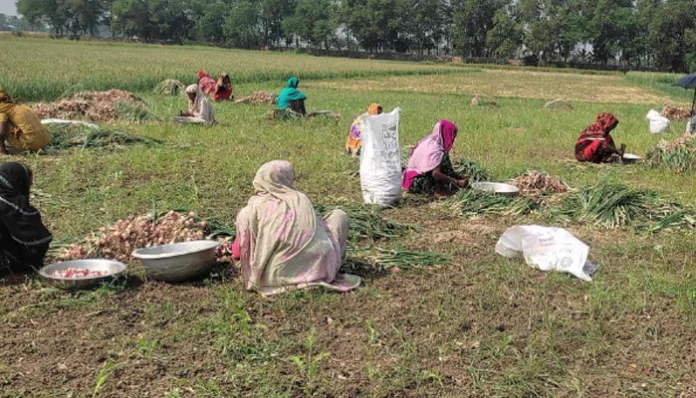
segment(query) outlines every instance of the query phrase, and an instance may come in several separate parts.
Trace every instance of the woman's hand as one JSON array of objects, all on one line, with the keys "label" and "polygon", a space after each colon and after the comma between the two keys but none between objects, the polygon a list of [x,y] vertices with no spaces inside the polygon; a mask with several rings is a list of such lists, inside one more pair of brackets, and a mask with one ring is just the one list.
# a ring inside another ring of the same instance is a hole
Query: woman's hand
[{"label": "woman's hand", "polygon": [[464,178],[456,180],[456,185],[461,189],[466,188],[470,185],[469,184],[468,178]]}]

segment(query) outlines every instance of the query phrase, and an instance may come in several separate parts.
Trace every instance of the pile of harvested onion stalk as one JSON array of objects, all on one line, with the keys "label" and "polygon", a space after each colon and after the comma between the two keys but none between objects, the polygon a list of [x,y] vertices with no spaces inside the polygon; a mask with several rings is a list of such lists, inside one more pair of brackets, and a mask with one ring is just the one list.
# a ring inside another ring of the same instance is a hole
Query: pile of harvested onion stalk
[{"label": "pile of harvested onion stalk", "polygon": [[[87,236],[82,243],[70,245],[59,253],[58,261],[97,257],[112,259],[127,262],[132,259],[131,254],[133,250],[152,246],[205,239],[210,234],[215,236],[228,235],[232,228],[226,227],[221,233],[220,228],[221,223],[216,221],[210,222],[200,220],[195,213],[181,214],[174,211],[170,211],[158,219],[150,214],[138,215],[132,215],[126,219],[120,220],[111,226],[100,228],[97,233]],[[215,224],[215,228],[211,228],[211,224]]]}]

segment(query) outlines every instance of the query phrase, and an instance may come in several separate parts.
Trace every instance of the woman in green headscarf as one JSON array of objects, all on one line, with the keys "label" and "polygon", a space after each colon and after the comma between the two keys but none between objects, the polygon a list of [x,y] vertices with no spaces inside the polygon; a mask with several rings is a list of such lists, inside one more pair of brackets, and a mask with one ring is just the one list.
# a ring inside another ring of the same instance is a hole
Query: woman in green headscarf
[{"label": "woman in green headscarf", "polygon": [[286,87],[281,92],[278,98],[277,102],[279,110],[284,110],[289,109],[302,115],[306,115],[306,111],[304,101],[307,98],[306,95],[297,89],[299,83],[299,79],[295,77],[291,77],[288,81]]}]

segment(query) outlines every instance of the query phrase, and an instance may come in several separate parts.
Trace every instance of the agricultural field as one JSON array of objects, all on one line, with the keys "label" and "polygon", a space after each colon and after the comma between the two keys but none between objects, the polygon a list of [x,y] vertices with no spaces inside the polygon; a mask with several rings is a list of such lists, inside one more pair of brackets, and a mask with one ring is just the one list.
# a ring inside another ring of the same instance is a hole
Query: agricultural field
[{"label": "agricultural field", "polygon": [[289,73],[302,79],[426,73],[447,73],[457,69],[452,67],[378,61],[366,63],[360,60],[342,59],[338,62],[325,58],[297,56],[292,53],[262,52],[253,53],[236,50],[227,50],[211,47],[128,45],[99,42],[77,42],[42,39],[19,39],[8,36],[0,36],[0,50],[5,55],[0,62],[0,85],[27,101],[57,98],[64,95],[86,89],[104,90],[116,87],[126,90],[135,91],[149,90],[165,78],[177,79],[187,83],[196,83],[195,72],[201,69],[229,73],[233,84],[275,81],[286,79]]},{"label": "agricultural field", "polygon": [[[349,253],[346,269],[363,276],[363,286],[353,293],[337,294],[321,290],[300,291],[268,299],[244,290],[237,268],[221,266],[205,280],[171,285],[148,280],[140,264],[132,263],[125,278],[93,290],[69,292],[55,289],[32,275],[0,274],[0,397],[290,397],[309,396],[332,397],[692,397],[696,396],[696,247],[693,228],[647,229],[632,225],[611,226],[605,219],[559,217],[548,212],[471,214],[452,202],[437,203],[409,197],[399,207],[383,211],[384,218],[413,228],[383,239],[362,238],[358,246],[397,252],[426,252],[448,260],[429,264],[416,260],[380,266],[380,262],[356,249]],[[673,140],[684,132],[685,122],[676,122],[664,135],[650,135],[645,113],[667,104],[688,105],[690,97],[648,74],[586,74],[575,71],[532,72],[503,68],[439,66],[199,48],[1,38],[0,85],[28,101],[51,101],[69,92],[117,88],[133,91],[147,103],[152,119],[141,123],[110,123],[109,128],[163,141],[161,145],[100,149],[71,149],[56,153],[7,157],[35,169],[34,199],[55,238],[55,251],[129,215],[178,209],[231,225],[253,192],[251,182],[258,167],[268,160],[287,159],[295,165],[298,187],[319,206],[352,208],[361,202],[359,162],[342,154],[351,120],[376,101],[386,109],[401,108],[400,142],[406,148],[425,136],[439,119],[450,119],[460,128],[453,155],[481,165],[494,181],[505,181],[533,168],[559,177],[574,190],[591,195],[595,187],[625,184],[646,212],[651,211],[648,192],[685,209],[696,207],[696,184],[692,175],[641,165],[578,165],[572,156],[576,137],[601,112],[611,112],[621,121],[613,136],[633,153],[645,156],[662,138]],[[266,117],[273,106],[214,104],[218,124],[212,127],[174,125],[168,118],[187,106],[184,98],[154,95],[153,87],[166,77],[192,82],[198,69],[231,73],[236,97],[259,90],[278,92],[290,74],[299,74],[311,109],[329,109],[342,114],[341,120],[271,121]],[[522,259],[506,260],[493,251],[498,238],[508,227],[535,223],[565,227],[590,246],[590,259],[600,267],[592,282],[583,282],[567,274],[541,272],[526,265]],[[545,102],[558,98],[569,100],[573,110],[542,109]],[[471,106],[472,95],[487,94],[498,107]]]}]

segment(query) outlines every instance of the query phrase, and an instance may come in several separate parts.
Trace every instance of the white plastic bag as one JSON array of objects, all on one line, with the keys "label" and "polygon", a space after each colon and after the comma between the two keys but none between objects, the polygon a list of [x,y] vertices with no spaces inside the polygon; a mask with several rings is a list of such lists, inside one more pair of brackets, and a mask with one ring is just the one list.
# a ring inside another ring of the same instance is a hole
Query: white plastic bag
[{"label": "white plastic bag", "polygon": [[589,247],[564,229],[538,226],[532,226],[516,226],[509,229],[502,235],[496,246],[496,253],[511,258],[521,253],[529,266],[545,271],[556,271],[570,273],[579,278],[586,281],[592,281],[591,275],[597,268],[588,261]]},{"label": "white plastic bag", "polygon": [[400,109],[396,108],[391,113],[364,117],[362,122],[361,131],[361,138],[360,175],[362,192],[365,203],[386,206],[394,205],[399,201],[401,193],[402,173],[400,156],[399,135],[399,115]]},{"label": "white plastic bag", "polygon": [[649,120],[649,128],[650,132],[654,134],[659,133],[663,133],[667,131],[669,127],[670,123],[669,119],[660,115],[660,113],[655,110],[651,110],[646,114],[646,119]]}]

